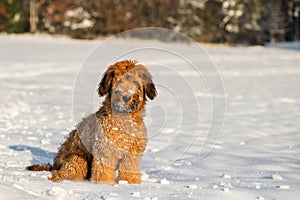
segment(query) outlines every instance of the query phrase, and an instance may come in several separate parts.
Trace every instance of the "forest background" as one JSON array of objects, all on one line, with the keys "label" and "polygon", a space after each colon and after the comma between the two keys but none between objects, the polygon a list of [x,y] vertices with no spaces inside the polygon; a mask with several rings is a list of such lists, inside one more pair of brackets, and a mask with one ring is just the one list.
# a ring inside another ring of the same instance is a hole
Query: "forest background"
[{"label": "forest background", "polygon": [[148,1],[142,0],[0,0],[0,32],[11,33],[39,33],[60,34],[82,39],[89,39],[116,34],[131,29],[145,27],[161,27],[171,29],[188,35],[198,42],[219,43],[265,44],[271,42],[293,41],[299,40],[300,36],[299,13],[300,15],[300,0],[152,0]]}]

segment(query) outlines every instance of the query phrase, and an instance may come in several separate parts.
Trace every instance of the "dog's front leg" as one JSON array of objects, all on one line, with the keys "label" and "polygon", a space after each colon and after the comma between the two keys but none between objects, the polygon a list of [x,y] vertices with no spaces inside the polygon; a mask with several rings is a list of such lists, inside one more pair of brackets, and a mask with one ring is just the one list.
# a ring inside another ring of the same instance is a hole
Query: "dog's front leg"
[{"label": "dog's front leg", "polygon": [[119,166],[118,178],[119,182],[120,180],[124,180],[128,182],[130,184],[140,184],[141,182],[140,163],[141,159],[141,155],[129,155],[125,156]]},{"label": "dog's front leg", "polygon": [[108,167],[110,166],[105,165],[100,162],[95,158],[94,157],[92,164],[91,176],[90,181],[92,182],[99,183],[103,183],[114,184],[116,183],[116,179],[115,170],[113,167]]}]

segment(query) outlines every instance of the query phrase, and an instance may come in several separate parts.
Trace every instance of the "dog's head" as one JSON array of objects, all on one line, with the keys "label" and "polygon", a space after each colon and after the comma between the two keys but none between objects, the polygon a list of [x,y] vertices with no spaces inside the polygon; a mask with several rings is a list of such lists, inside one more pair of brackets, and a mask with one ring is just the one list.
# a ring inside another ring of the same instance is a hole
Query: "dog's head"
[{"label": "dog's head", "polygon": [[157,94],[157,92],[151,76],[147,69],[143,65],[139,64],[138,65],[136,61],[127,60],[118,62],[110,66],[105,73],[99,85],[98,92],[100,96],[106,95],[110,101],[111,105],[112,111],[118,113],[130,113],[134,112],[143,108],[147,99],[154,99]]}]

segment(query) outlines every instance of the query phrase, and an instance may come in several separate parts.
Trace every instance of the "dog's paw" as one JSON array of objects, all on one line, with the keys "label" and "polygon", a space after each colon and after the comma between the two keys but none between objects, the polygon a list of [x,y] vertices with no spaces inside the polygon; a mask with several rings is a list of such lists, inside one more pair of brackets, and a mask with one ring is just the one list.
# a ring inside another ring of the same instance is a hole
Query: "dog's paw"
[{"label": "dog's paw", "polygon": [[141,184],[141,173],[132,173],[123,171],[119,171],[119,181],[127,181],[129,185],[130,184]]}]

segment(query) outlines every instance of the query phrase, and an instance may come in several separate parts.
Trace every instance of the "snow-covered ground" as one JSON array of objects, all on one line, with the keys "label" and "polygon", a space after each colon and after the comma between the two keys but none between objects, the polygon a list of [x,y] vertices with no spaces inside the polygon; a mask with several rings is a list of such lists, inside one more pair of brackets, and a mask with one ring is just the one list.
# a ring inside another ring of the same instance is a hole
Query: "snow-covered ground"
[{"label": "snow-covered ground", "polygon": [[[282,49],[275,46],[263,47],[233,47],[204,45],[204,50],[190,44],[171,44],[154,41],[123,39],[113,39],[108,42],[98,41],[83,41],[45,36],[20,35],[22,36],[0,36],[0,199],[186,199],[298,199],[300,195],[300,59],[299,43],[293,44],[291,50],[286,43]],[[97,110],[101,103],[95,92],[97,84],[108,64],[124,58],[137,59],[148,67],[152,74],[156,83],[159,95],[155,100],[148,103],[145,121],[148,127],[149,142],[142,161],[143,183],[139,185],[120,184],[116,185],[108,185],[94,184],[87,181],[79,182],[64,181],[60,183],[54,183],[47,180],[48,172],[26,172],[25,167],[33,163],[51,163],[57,149],[66,136],[75,126],[81,117]]]}]

